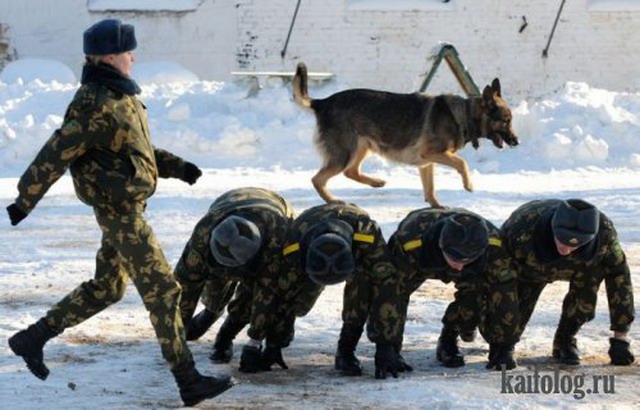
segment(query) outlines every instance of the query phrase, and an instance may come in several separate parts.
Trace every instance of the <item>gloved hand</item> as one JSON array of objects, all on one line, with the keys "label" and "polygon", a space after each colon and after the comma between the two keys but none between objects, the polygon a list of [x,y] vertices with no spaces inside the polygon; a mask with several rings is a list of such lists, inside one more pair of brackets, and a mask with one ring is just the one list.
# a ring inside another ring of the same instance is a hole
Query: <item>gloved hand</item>
[{"label": "gloved hand", "polygon": [[288,369],[288,367],[284,361],[281,348],[269,346],[267,346],[262,353],[262,370],[271,370],[271,366],[274,364],[278,364],[282,369]]},{"label": "gloved hand", "polygon": [[620,339],[614,338],[610,338],[610,347],[608,353],[611,359],[611,364],[616,365],[628,365],[632,364],[636,360],[633,354],[630,350],[630,343],[626,341]]},{"label": "gloved hand", "polygon": [[513,356],[515,346],[512,344],[503,345],[495,344],[490,344],[489,360],[486,366],[486,369],[497,370],[502,370],[503,365],[506,370],[511,370],[518,366]]},{"label": "gloved hand", "polygon": [[181,180],[188,183],[188,184],[193,185],[202,174],[202,172],[194,163],[187,162],[184,166],[184,172],[183,176]]},{"label": "gloved hand", "polygon": [[10,205],[6,208],[9,215],[9,217],[11,221],[11,225],[15,226],[16,225],[21,221],[27,217],[27,213],[23,212],[15,203]]},{"label": "gloved hand", "polygon": [[256,373],[262,370],[261,366],[262,362],[261,349],[260,347],[245,345],[242,350],[239,369],[241,372],[248,373]]},{"label": "gloved hand", "polygon": [[206,309],[204,309],[193,317],[186,325],[186,340],[191,341],[196,340],[206,333],[206,332],[218,318],[216,314]]},{"label": "gloved hand", "polygon": [[395,378],[397,378],[398,373],[397,352],[391,344],[376,344],[375,363],[375,379],[386,379],[388,372]]}]

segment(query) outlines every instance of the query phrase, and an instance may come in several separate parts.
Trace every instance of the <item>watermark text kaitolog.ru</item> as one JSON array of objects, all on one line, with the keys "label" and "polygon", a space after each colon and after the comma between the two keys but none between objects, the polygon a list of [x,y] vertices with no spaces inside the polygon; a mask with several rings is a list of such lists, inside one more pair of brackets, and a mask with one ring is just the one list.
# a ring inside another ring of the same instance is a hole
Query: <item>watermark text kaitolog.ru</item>
[{"label": "watermark text kaitolog.ru", "polygon": [[554,368],[552,372],[541,372],[535,365],[532,373],[523,374],[519,373],[513,374],[507,371],[503,365],[501,380],[501,394],[571,394],[575,399],[579,400],[583,399],[586,395],[597,394],[615,394],[615,375],[587,375],[583,373],[574,374],[570,373],[561,374],[559,366]]}]

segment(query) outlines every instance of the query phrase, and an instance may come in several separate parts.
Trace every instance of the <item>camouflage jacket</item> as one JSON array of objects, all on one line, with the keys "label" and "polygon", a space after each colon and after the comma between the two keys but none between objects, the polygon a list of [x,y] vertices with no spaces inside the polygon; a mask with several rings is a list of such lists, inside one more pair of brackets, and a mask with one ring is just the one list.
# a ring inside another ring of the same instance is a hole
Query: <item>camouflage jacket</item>
[{"label": "camouflage jacket", "polygon": [[[357,267],[355,277],[345,284],[345,298],[349,297],[349,288],[359,281],[368,283],[372,288],[370,300],[346,301],[345,306],[354,305],[361,306],[366,317],[370,312],[370,319],[377,331],[369,337],[375,343],[384,343],[398,340],[400,331],[397,321],[398,315],[398,293],[396,271],[390,260],[386,243],[378,226],[365,211],[352,204],[337,203],[320,205],[309,209],[296,218],[289,231],[284,250],[285,257],[290,268],[287,274],[278,277],[264,278],[263,284],[260,288],[263,293],[261,300],[288,304],[290,315],[303,316],[311,309],[316,299],[309,295],[317,295],[323,287],[314,283],[306,275],[304,269],[304,257],[306,253],[300,241],[307,228],[321,221],[334,218],[342,220],[350,224],[354,230],[353,249]],[[348,316],[350,312],[343,312],[343,317]],[[276,311],[272,305],[271,310]]]},{"label": "camouflage jacket", "polygon": [[558,280],[569,281],[574,285],[579,287],[592,286],[592,292],[597,292],[597,287],[604,278],[613,328],[618,323],[626,323],[616,330],[625,331],[634,317],[633,302],[633,291],[628,263],[617,237],[617,233],[612,222],[604,213],[600,212],[599,231],[594,240],[564,258],[557,253],[551,226],[551,219],[561,200],[549,199],[528,202],[514,211],[501,227],[501,233],[508,251],[517,263],[519,280],[525,281],[550,283]]},{"label": "camouflage jacket", "polygon": [[110,212],[124,213],[143,211],[147,198],[154,193],[158,177],[178,177],[184,174],[184,161],[169,152],[155,148],[151,145],[145,106],[133,95],[128,95],[96,83],[87,83],[79,88],[67,110],[61,127],[55,131],[39,152],[19,181],[18,186],[19,195],[15,204],[26,213],[31,212],[50,187],[70,168],[76,193],[81,200],[91,206]]},{"label": "camouflage jacket", "polygon": [[[282,248],[288,227],[294,215],[290,203],[276,193],[260,188],[241,188],[227,192],[216,199],[205,216],[197,223],[189,240],[175,268],[175,276],[183,288],[181,307],[183,318],[191,319],[206,281],[210,280],[219,285],[234,281],[240,281],[254,288],[257,279],[263,276],[279,278],[287,271],[282,254]],[[252,220],[258,226],[265,241],[256,258],[247,266],[239,268],[228,268],[217,263],[211,254],[210,245],[211,231],[219,222],[229,215],[239,213]],[[250,328],[261,327],[254,333],[263,333],[261,324],[252,319]],[[256,315],[261,315],[259,309],[252,309]]]},{"label": "camouflage jacket", "polygon": [[463,208],[441,209],[425,208],[413,211],[400,223],[397,230],[389,240],[389,245],[394,262],[401,272],[401,290],[406,298],[427,279],[437,279],[446,283],[453,282],[459,285],[467,282],[477,284],[473,288],[483,292],[476,300],[486,300],[489,306],[469,306],[470,309],[483,309],[486,318],[484,327],[490,332],[497,334],[504,340],[511,340],[519,319],[518,308],[516,272],[513,261],[503,247],[498,228],[485,219],[489,232],[489,245],[486,251],[481,257],[464,267],[462,271],[455,271],[446,263],[439,245],[439,239],[445,218],[458,213],[474,214]]}]

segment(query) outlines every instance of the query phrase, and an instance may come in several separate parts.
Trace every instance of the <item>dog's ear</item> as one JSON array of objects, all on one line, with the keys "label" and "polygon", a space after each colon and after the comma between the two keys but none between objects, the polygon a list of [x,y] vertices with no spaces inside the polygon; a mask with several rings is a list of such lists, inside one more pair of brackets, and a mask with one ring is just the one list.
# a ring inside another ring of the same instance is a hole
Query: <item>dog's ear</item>
[{"label": "dog's ear", "polygon": [[491,87],[495,93],[499,96],[501,96],[501,87],[500,82],[498,78],[495,78],[492,82]]},{"label": "dog's ear", "polygon": [[487,85],[484,89],[482,95],[482,100],[484,105],[486,106],[490,106],[493,104],[493,100],[494,92],[492,86]]}]

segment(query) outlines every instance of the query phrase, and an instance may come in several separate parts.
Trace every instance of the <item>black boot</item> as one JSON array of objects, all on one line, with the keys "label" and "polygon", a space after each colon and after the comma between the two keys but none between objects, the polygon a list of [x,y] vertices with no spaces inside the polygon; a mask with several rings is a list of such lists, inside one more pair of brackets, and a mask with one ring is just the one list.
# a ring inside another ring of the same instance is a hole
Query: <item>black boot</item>
[{"label": "black boot", "polygon": [[517,367],[517,363],[513,357],[515,347],[515,343],[499,344],[495,344],[491,343],[489,351],[487,369],[500,370],[511,370]]},{"label": "black boot", "polygon": [[204,309],[192,318],[189,322],[186,328],[186,340],[191,341],[199,339],[205,333],[219,317],[217,314],[206,309]]},{"label": "black boot", "polygon": [[216,377],[204,376],[199,373],[195,367],[193,362],[188,362],[172,370],[172,372],[179,388],[181,398],[186,406],[192,406],[206,399],[215,397],[232,387],[234,384],[230,377],[226,376],[220,376]]},{"label": "black boot", "polygon": [[460,334],[460,339],[465,342],[469,343],[474,341],[476,337],[477,333],[476,329],[474,328],[473,330],[467,331],[461,331]]},{"label": "black boot", "polygon": [[553,358],[557,359],[560,363],[570,365],[580,365],[580,355],[575,337],[560,337],[556,336],[556,338],[554,338],[552,354]]},{"label": "black boot", "polygon": [[444,327],[439,338],[436,352],[437,358],[443,365],[443,366],[453,368],[464,366],[464,357],[460,352],[457,343],[458,332]]},{"label": "black boot", "polygon": [[39,379],[44,380],[47,378],[50,372],[43,360],[43,347],[47,341],[61,333],[52,329],[48,326],[43,318],[34,324],[29,326],[26,330],[19,331],[8,340],[11,350],[17,355],[22,357],[30,371]]},{"label": "black boot", "polygon": [[561,319],[554,337],[552,353],[553,358],[563,364],[572,365],[580,365],[580,355],[575,336],[579,330],[579,326],[568,322]]},{"label": "black boot", "polygon": [[335,369],[340,371],[341,374],[347,376],[360,376],[362,373],[362,367],[360,362],[355,355],[355,350],[362,333],[362,329],[357,329],[349,326],[343,325],[338,343],[338,346],[335,358]]},{"label": "black boot", "polygon": [[245,323],[235,321],[229,315],[227,317],[221,326],[219,330],[212,348],[212,352],[210,355],[210,359],[215,363],[229,363],[233,356],[233,344],[232,342],[239,332],[245,327]]}]

